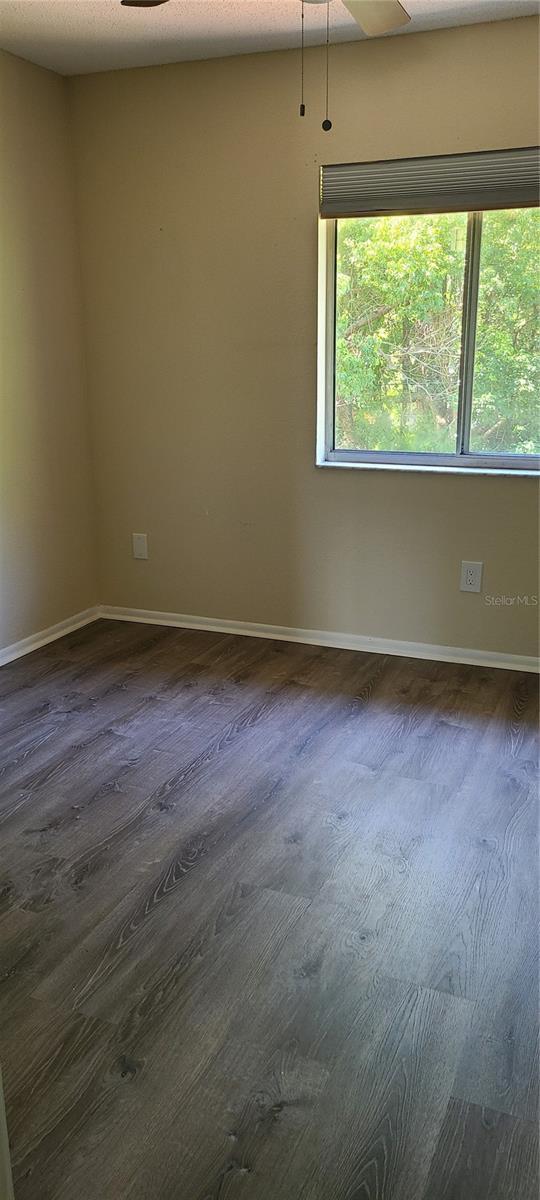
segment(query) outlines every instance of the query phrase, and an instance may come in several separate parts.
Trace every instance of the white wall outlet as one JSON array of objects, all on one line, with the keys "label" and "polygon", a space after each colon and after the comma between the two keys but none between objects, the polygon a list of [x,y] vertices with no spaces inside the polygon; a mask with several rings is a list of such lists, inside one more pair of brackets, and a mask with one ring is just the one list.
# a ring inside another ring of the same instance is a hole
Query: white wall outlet
[{"label": "white wall outlet", "polygon": [[461,564],[460,590],[479,593],[481,591],[483,562],[462,561]]},{"label": "white wall outlet", "polygon": [[146,533],[132,533],[132,551],[134,559],[148,559],[148,537]]}]

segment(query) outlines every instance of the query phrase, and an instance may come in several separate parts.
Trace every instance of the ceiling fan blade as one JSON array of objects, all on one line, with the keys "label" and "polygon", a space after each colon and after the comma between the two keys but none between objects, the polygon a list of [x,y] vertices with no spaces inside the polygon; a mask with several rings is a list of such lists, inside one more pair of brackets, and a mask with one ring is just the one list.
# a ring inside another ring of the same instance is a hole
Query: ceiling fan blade
[{"label": "ceiling fan blade", "polygon": [[121,0],[121,4],[124,6],[133,7],[150,8],[159,6],[168,2],[168,0]]},{"label": "ceiling fan blade", "polygon": [[343,0],[344,4],[367,36],[378,36],[392,31],[408,23],[411,19],[409,14],[399,0]]}]

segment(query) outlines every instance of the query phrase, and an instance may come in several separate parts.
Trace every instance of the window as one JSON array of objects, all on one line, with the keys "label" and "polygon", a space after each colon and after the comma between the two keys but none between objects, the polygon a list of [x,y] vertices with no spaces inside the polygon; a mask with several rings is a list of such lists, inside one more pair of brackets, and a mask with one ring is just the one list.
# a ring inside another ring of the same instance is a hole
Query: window
[{"label": "window", "polygon": [[[503,470],[537,470],[540,451],[540,332],[539,309],[540,210],[529,201],[538,194],[516,181],[516,156],[532,154],[513,152],[323,169],[331,174],[325,203],[324,183],[321,229],[320,380],[319,463],[356,463]],[[459,196],[448,187],[448,170],[441,190],[441,163],[452,170]],[[462,209],[465,199],[484,200],[486,208]],[[381,211],[381,196],[374,195],[376,188],[390,196],[389,211]],[[393,172],[390,189],[383,170]],[[435,173],[436,194],[428,171]],[[400,205],[413,211],[391,211]],[[374,181],[374,167],[382,176]]]}]

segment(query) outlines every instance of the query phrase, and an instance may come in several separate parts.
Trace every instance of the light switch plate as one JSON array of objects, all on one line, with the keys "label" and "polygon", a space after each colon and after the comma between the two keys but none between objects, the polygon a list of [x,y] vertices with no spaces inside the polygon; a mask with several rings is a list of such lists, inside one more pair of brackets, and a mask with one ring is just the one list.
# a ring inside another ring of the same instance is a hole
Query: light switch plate
[{"label": "light switch plate", "polygon": [[148,537],[146,533],[132,533],[132,551],[134,559],[148,559]]}]

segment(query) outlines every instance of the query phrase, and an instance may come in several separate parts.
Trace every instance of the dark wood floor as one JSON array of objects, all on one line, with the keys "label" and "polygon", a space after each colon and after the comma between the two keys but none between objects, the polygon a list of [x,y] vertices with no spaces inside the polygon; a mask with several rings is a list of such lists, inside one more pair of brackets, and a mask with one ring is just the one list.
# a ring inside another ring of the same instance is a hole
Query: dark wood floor
[{"label": "dark wood floor", "polygon": [[465,1200],[537,1200],[538,955],[535,677],[528,675],[233,637],[101,621],[0,670],[0,1040],[17,1200]]}]

